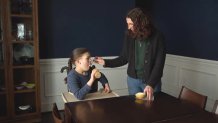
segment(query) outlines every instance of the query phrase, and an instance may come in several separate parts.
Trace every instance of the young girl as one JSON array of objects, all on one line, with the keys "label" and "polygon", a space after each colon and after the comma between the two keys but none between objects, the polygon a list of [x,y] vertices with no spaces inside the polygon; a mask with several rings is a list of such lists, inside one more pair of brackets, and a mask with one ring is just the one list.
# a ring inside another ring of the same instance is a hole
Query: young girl
[{"label": "young girl", "polygon": [[[98,71],[97,69],[93,69],[91,66],[90,56],[91,58],[89,51],[85,48],[77,48],[73,50],[70,58],[68,63],[69,71],[69,72],[67,76],[67,85],[70,92],[73,93],[76,98],[80,100],[84,99],[85,95],[89,93],[96,92],[98,89],[98,85],[97,81],[99,81],[101,82],[105,92],[108,93],[110,92],[110,89],[107,78],[101,72],[101,76],[100,78],[96,78],[95,75]],[[75,67],[73,69],[72,67],[72,63]]]}]

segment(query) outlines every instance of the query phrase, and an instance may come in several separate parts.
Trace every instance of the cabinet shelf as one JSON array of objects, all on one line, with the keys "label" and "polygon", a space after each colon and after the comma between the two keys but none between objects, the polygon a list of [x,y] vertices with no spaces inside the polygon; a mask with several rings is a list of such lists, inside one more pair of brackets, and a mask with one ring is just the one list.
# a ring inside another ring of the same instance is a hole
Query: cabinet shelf
[{"label": "cabinet shelf", "polygon": [[16,90],[15,92],[16,94],[25,93],[30,93],[35,92],[35,89],[25,89],[21,90]]},{"label": "cabinet shelf", "polygon": [[34,65],[15,65],[14,64],[13,69],[17,69],[28,68],[34,68]]},{"label": "cabinet shelf", "polygon": [[32,15],[26,14],[12,14],[11,17],[15,17],[24,18],[32,18]]},{"label": "cabinet shelf", "polygon": [[34,44],[34,41],[32,40],[26,40],[24,41],[16,40],[11,42],[14,44],[23,44],[28,43],[26,44],[30,43],[28,44]]}]

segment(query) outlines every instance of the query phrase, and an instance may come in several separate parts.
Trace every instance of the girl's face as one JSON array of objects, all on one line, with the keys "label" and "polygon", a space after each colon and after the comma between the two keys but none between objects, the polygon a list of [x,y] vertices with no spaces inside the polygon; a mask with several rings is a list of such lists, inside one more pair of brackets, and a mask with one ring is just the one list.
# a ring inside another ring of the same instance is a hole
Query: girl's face
[{"label": "girl's face", "polygon": [[129,18],[127,16],[126,20],[127,24],[129,30],[134,31],[134,25],[133,21]]},{"label": "girl's face", "polygon": [[89,69],[90,64],[91,66],[90,57],[91,57],[89,53],[87,53],[89,52],[85,53],[81,56],[83,57],[81,57],[77,60],[77,64],[76,67],[78,67],[83,71],[88,71]]}]

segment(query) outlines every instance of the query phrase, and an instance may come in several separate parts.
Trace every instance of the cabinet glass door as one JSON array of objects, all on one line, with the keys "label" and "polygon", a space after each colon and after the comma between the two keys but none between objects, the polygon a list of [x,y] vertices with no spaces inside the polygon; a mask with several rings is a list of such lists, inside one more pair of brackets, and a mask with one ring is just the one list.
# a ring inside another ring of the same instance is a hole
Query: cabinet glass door
[{"label": "cabinet glass door", "polygon": [[15,115],[23,115],[36,112],[36,89],[35,85],[36,75],[35,71],[34,54],[34,49],[35,51],[34,44],[34,35],[33,21],[32,0],[10,0],[10,4],[11,34],[11,46],[12,76],[13,74],[12,80],[14,92],[14,109]]},{"label": "cabinet glass door", "polygon": [[5,68],[4,55],[5,43],[3,35],[3,26],[2,22],[3,24],[2,9],[2,0],[0,0],[0,118],[6,116],[7,114],[7,98],[5,78]]}]

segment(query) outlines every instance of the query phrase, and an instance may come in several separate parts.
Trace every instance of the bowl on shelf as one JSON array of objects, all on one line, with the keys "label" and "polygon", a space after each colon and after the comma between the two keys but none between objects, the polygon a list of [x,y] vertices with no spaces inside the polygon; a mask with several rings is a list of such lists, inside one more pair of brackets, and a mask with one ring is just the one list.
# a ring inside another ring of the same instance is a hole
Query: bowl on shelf
[{"label": "bowl on shelf", "polygon": [[35,84],[26,84],[25,87],[29,89],[33,89],[35,86]]},{"label": "bowl on shelf", "polygon": [[21,110],[27,110],[32,106],[28,105],[25,105],[17,107]]},{"label": "bowl on shelf", "polygon": [[15,88],[18,90],[21,90],[25,87],[21,85],[17,85]]},{"label": "bowl on shelf", "polygon": [[23,82],[19,85],[23,85],[24,86],[28,84],[27,82]]}]

